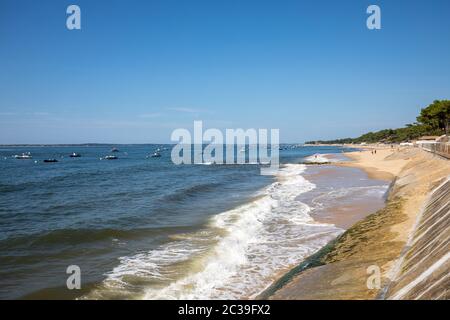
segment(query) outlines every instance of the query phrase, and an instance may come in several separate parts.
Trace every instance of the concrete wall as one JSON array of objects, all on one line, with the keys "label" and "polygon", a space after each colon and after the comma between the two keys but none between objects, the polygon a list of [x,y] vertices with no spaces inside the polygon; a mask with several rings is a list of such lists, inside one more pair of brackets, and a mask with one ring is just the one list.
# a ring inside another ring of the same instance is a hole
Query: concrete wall
[{"label": "concrete wall", "polygon": [[450,180],[448,179],[435,189],[430,196],[422,213],[418,218],[415,229],[402,254],[397,266],[393,281],[389,286],[384,298],[389,299],[450,299],[450,277],[449,273],[450,269]]}]

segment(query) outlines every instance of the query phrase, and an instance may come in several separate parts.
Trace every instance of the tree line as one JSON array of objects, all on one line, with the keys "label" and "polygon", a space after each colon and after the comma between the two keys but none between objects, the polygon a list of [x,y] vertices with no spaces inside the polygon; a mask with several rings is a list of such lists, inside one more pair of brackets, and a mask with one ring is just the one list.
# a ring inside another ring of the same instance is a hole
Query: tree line
[{"label": "tree line", "polygon": [[330,140],[308,141],[307,144],[312,144],[316,143],[325,144],[340,144],[363,143],[394,143],[407,142],[415,140],[422,136],[439,136],[445,134],[449,134],[450,128],[450,100],[436,100],[426,108],[421,109],[420,115],[416,118],[416,122],[412,124],[406,124],[406,126],[402,128],[392,129],[386,129],[375,132],[370,132],[362,135],[356,138],[349,138]]}]

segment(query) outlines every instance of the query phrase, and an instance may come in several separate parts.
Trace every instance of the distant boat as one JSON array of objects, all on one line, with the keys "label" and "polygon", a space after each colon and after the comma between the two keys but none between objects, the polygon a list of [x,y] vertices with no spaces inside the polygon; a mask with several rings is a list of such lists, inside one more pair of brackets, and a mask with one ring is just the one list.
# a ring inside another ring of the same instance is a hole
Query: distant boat
[{"label": "distant boat", "polygon": [[20,155],[15,155],[14,158],[17,159],[32,159],[32,157],[30,153],[29,152],[27,153],[23,153]]},{"label": "distant boat", "polygon": [[73,152],[74,153],[70,154],[71,159],[72,158],[76,158],[81,157],[81,155],[77,153]]},{"label": "distant boat", "polygon": [[111,152],[118,152],[120,151],[116,148],[114,146],[111,150]]},{"label": "distant boat", "polygon": [[156,152],[152,154],[151,157],[154,158],[161,157],[161,154],[158,152]]},{"label": "distant boat", "polygon": [[117,160],[118,158],[118,157],[113,155],[109,155],[104,158],[106,160]]},{"label": "distant boat", "polygon": [[59,161],[55,159],[54,159],[46,159],[42,161],[45,163],[54,163]]}]

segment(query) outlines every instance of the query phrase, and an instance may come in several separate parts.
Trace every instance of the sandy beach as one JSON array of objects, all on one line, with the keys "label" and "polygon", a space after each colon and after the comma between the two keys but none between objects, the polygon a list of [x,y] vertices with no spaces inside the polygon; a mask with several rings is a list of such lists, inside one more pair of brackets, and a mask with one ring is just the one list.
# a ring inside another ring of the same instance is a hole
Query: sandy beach
[{"label": "sandy beach", "polygon": [[[351,167],[363,169],[371,178],[384,180],[390,182],[391,186],[385,206],[376,212],[356,223],[341,236],[307,261],[281,278],[260,297],[274,299],[364,299],[389,298],[382,290],[391,287],[402,266],[402,257],[409,248],[408,241],[417,236],[417,227],[422,222],[420,218],[432,191],[442,184],[450,174],[450,162],[444,159],[417,148],[405,148],[401,149],[371,146],[367,146],[368,150],[350,152],[345,155],[353,161],[336,163],[337,167]],[[372,266],[379,268],[381,275],[381,287],[368,289],[367,282],[368,275],[367,270]],[[439,244],[439,248],[446,247],[445,226],[434,232],[434,237],[440,236],[443,240]],[[428,267],[437,259],[439,263],[447,263],[444,257],[425,257],[420,260],[430,260]],[[436,223],[423,228],[428,232],[435,227]],[[445,286],[444,278],[439,278],[440,284],[433,287]],[[446,221],[444,216],[439,216],[432,221]],[[443,209],[438,210],[440,215],[447,214]],[[441,206],[448,206],[448,202],[441,202]],[[416,256],[415,252],[410,252],[408,256]],[[420,237],[425,238],[429,234],[421,234]],[[443,297],[442,293],[437,292],[437,296]],[[443,193],[449,192],[443,187]]]},{"label": "sandy beach", "polygon": [[340,163],[337,165],[343,166],[360,168],[367,172],[370,178],[391,181],[399,174],[406,164],[410,161],[410,157],[395,157],[394,155],[400,151],[392,148],[374,148],[373,150],[376,150],[376,153],[372,153],[372,148],[371,149],[358,152],[352,152],[344,154],[354,161]]}]

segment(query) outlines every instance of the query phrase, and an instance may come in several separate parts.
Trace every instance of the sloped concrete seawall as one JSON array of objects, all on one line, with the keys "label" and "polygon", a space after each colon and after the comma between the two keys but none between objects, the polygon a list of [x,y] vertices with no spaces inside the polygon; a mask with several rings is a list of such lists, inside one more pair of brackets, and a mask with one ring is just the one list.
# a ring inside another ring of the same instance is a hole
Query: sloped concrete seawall
[{"label": "sloped concrete seawall", "polygon": [[390,299],[449,299],[450,277],[450,180],[448,179],[434,190],[427,201],[424,209],[418,218],[415,228],[400,258],[397,262],[392,281],[388,286],[383,298]]}]

